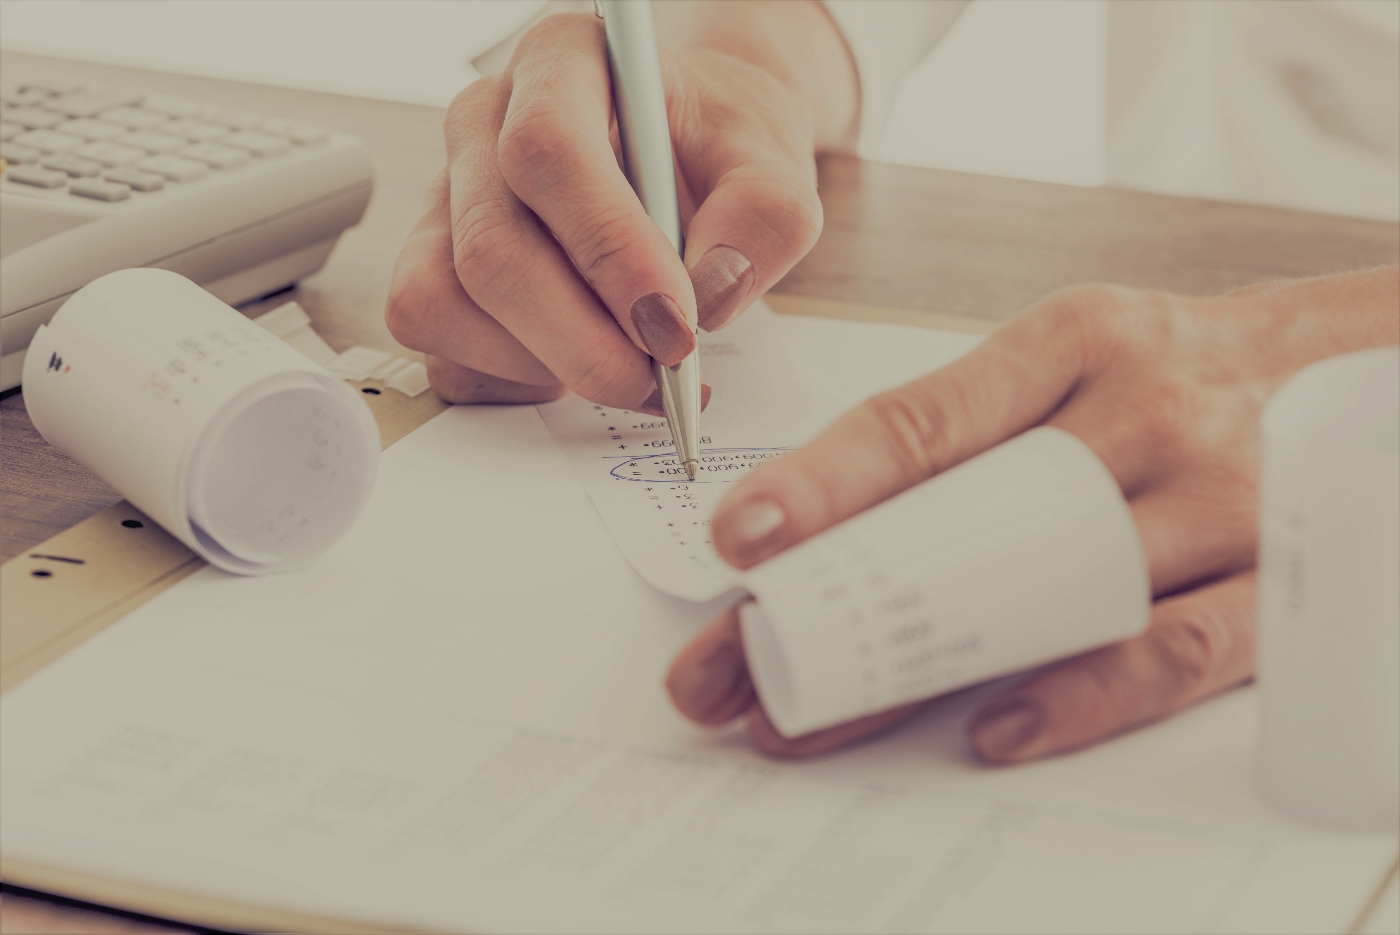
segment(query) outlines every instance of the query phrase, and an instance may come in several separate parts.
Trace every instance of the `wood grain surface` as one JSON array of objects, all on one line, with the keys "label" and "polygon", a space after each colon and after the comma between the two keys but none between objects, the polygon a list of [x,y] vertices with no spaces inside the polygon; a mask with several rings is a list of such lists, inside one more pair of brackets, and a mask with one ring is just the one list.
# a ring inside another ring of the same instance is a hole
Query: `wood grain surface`
[{"label": "wood grain surface", "polygon": [[[827,221],[820,243],[773,291],[821,299],[832,313],[938,325],[953,316],[979,319],[991,327],[1055,288],[1089,280],[1207,295],[1250,282],[1400,262],[1400,227],[1390,224],[1106,189],[1080,188],[866,162],[848,157],[826,157],[819,162],[819,183]],[[287,294],[243,309],[253,315],[293,297],[307,309],[317,330],[338,350],[353,344],[395,348],[381,317],[394,259],[419,210],[427,185],[444,163],[441,109],[6,53],[0,56],[0,72],[6,82],[53,73],[129,85],[284,116],[309,119],[358,135],[369,147],[376,169],[376,190],[364,221],[343,237],[324,269]],[[24,412],[22,393],[0,400],[0,559],[7,559],[119,500],[121,496],[39,438]],[[0,893],[0,933],[197,931],[50,902],[13,889]],[[895,317],[851,305],[905,310]]]}]

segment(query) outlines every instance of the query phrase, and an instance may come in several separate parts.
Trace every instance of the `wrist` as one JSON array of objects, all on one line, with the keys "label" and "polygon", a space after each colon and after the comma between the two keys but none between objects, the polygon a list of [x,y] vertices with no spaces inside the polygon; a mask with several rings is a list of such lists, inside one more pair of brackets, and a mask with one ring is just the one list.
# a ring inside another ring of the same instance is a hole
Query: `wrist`
[{"label": "wrist", "polygon": [[859,86],[855,65],[842,35],[820,0],[671,0],[653,4],[660,43],[674,48],[718,52],[763,69],[800,97],[806,103],[815,149],[822,151],[854,148],[859,110]]}]

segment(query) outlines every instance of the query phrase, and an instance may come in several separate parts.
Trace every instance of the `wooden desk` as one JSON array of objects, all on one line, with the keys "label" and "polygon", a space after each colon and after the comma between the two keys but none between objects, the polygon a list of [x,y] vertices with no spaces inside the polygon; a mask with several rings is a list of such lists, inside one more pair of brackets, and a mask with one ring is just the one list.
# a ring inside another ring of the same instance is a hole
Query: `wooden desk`
[{"label": "wooden desk", "polygon": [[[773,291],[820,301],[808,311],[936,326],[950,315],[995,326],[1053,288],[1088,281],[1106,281],[1191,294],[1210,294],[1255,281],[1400,262],[1400,227],[1391,224],[1106,189],[1077,188],[827,157],[819,165],[826,228],[816,248]],[[344,236],[326,266],[291,293],[244,309],[254,314],[294,297],[306,308],[319,332],[338,350],[353,344],[395,347],[381,317],[394,257],[420,210],[423,192],[444,161],[440,109],[12,54],[5,54],[0,65],[7,82],[41,70],[117,82],[284,116],[308,118],[356,134],[367,142],[376,167],[376,190],[363,223]],[[7,559],[122,498],[38,437],[25,413],[21,393],[0,400],[0,560]],[[127,932],[172,930],[123,917],[49,905],[11,892],[0,896],[0,932]]]}]

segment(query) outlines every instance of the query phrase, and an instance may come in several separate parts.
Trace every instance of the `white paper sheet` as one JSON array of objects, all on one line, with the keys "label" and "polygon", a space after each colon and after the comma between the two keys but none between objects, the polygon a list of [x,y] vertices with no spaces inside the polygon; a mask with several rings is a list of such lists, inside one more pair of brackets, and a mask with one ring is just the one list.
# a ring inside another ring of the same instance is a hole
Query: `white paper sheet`
[{"label": "white paper sheet", "polygon": [[[202,557],[225,570],[248,574],[285,570],[309,562],[349,528],[363,507],[375,477],[379,448],[377,427],[364,401],[312,361],[177,273],[155,269],[127,269],[103,276],[76,292],[35,336],[24,368],[25,404],[36,429],[47,439],[104,480]],[[297,308],[274,322],[294,327]]]},{"label": "white paper sheet", "polygon": [[[8,693],[0,707],[0,847],[9,856],[301,911],[450,931],[830,931],[1318,932],[1348,930],[1396,856],[1395,836],[1327,835],[1278,817],[1259,804],[1253,788],[1254,693],[1242,690],[1079,754],[1010,770],[983,770],[968,758],[963,725],[983,694],[962,693],[890,736],[818,761],[793,765],[757,756],[738,732],[700,733],[670,709],[660,682],[670,657],[719,606],[689,606],[643,585],[617,549],[532,408],[458,407],[386,451],[379,484],[358,526],[313,567],[285,575],[240,580],[209,569],[187,579]],[[861,374],[875,360],[888,381],[945,361],[972,343],[967,337],[828,322],[781,322],[838,381],[864,392],[877,386]]]},{"label": "white paper sheet", "polygon": [[699,602],[713,598],[738,584],[738,575],[717,556],[708,535],[709,516],[730,486],[754,467],[806,442],[841,410],[843,402],[789,355],[779,334],[777,317],[760,303],[730,328],[713,335],[700,335],[701,378],[715,388],[701,422],[701,456],[697,479],[691,483],[675,458],[668,423],[662,418],[602,406],[572,395],[537,408],[622,551],[647,581],[668,594]]}]

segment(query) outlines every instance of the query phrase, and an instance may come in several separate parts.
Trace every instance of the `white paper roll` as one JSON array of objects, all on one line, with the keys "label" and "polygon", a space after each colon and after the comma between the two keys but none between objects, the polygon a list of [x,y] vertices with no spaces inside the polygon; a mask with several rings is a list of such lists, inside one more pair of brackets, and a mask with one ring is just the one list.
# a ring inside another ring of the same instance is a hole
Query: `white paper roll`
[{"label": "white paper roll", "polygon": [[1335,357],[1306,368],[1282,387],[1266,405],[1262,419],[1262,441],[1258,672],[1263,703],[1260,760],[1262,790],[1270,803],[1296,816],[1342,827],[1380,831],[1400,828],[1400,348],[1392,347]]},{"label": "white paper roll", "polygon": [[376,424],[365,402],[344,383],[184,277],[158,269],[129,269],[102,276],[74,294],[32,340],[23,371],[24,397],[32,422],[44,437],[110,484],[141,510],[215,566],[245,575],[302,566],[344,534],[363,508],[377,471],[379,440]]},{"label": "white paper roll", "polygon": [[745,580],[756,601],[741,609],[743,637],[753,679],[767,713],[782,735],[796,736],[1132,636],[1145,627],[1151,599],[1144,558],[1132,519],[1117,483],[1093,453],[1074,435],[1044,426],[1029,431],[809,540],[759,566]]}]

